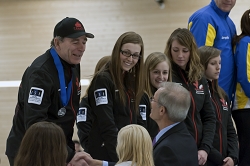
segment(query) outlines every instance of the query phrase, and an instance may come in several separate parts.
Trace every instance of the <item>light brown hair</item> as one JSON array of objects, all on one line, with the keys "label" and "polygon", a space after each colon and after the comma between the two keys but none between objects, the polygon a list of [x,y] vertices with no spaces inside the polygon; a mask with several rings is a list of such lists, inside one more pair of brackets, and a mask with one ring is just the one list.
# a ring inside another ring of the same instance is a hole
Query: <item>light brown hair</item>
[{"label": "light brown hair", "polygon": [[171,53],[172,44],[175,40],[181,45],[187,48],[190,52],[189,62],[187,64],[188,75],[188,79],[190,82],[194,82],[199,80],[202,78],[203,72],[203,67],[200,63],[200,59],[198,54],[198,50],[196,42],[192,34],[188,29],[184,28],[179,28],[175,30],[174,30],[172,34],[170,36],[167,42],[167,44],[164,52],[170,60],[173,65],[174,62]]},{"label": "light brown hair", "polygon": [[63,131],[60,127],[55,124],[51,122],[37,122],[29,127],[24,136],[15,159],[14,166],[65,166],[68,153],[67,150],[67,146],[65,136]]},{"label": "light brown hair", "polygon": [[[111,59],[109,63],[99,72],[94,76],[94,77],[98,74],[103,72],[101,71],[109,70],[110,73],[116,87],[119,92],[119,96],[122,104],[125,105],[126,101],[126,98],[125,87],[128,88],[133,91],[133,92],[135,96],[134,108],[138,114],[139,104],[144,89],[143,84],[143,76],[142,72],[144,72],[143,70],[144,56],[144,46],[143,41],[140,35],[134,32],[126,32],[119,37],[115,44],[111,55]],[[121,66],[120,54],[122,46],[127,43],[139,44],[141,48],[140,57],[138,61],[134,67],[128,72],[123,73]]]},{"label": "light brown hair", "polygon": [[153,96],[154,94],[154,90],[156,90],[156,88],[152,86],[150,78],[150,72],[155,69],[158,64],[162,62],[166,62],[168,64],[169,68],[168,79],[167,81],[172,81],[172,76],[171,65],[170,61],[167,56],[163,53],[159,52],[154,52],[149,55],[148,56],[145,61],[144,66],[145,70],[144,75],[145,82],[144,80],[145,88],[146,93],[150,96]]},{"label": "light brown hair", "polygon": [[[206,71],[209,61],[213,58],[220,56],[221,52],[221,51],[216,48],[215,48],[211,46],[200,46],[198,50],[200,58],[200,61]],[[218,93],[220,97],[220,98],[225,99],[226,94],[223,89],[219,87],[218,82],[218,80],[213,80],[215,86],[213,87],[212,87],[214,91]]]}]

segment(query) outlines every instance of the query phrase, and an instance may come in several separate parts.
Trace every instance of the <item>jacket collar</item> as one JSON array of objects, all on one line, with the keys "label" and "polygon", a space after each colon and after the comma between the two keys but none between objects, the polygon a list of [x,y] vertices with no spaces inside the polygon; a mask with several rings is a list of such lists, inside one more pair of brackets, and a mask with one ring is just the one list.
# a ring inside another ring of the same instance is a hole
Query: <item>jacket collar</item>
[{"label": "jacket collar", "polygon": [[180,130],[184,130],[182,129],[186,127],[186,123],[185,125],[183,120],[182,122],[181,122],[170,129],[161,136],[154,145],[153,148],[154,150],[155,148],[158,144],[159,144],[167,137],[173,134],[174,133],[175,133]]},{"label": "jacket collar", "polygon": [[224,17],[228,17],[228,16],[230,12],[225,12],[223,11],[219,8],[218,7],[215,2],[215,0],[212,0],[210,4],[210,5],[218,15]]}]

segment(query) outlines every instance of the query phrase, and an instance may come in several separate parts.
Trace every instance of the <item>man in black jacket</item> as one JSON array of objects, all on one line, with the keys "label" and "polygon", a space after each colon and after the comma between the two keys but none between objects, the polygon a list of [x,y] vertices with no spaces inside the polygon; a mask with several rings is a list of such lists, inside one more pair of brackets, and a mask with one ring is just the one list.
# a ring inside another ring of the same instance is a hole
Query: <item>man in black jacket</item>
[{"label": "man in black jacket", "polygon": [[79,106],[79,101],[81,92],[80,75],[80,62],[86,47],[87,38],[94,38],[94,35],[86,32],[81,22],[74,18],[70,18],[66,17],[55,26],[53,38],[51,42],[51,48],[42,55],[36,58],[26,70],[23,75],[18,94],[18,99],[13,120],[13,125],[7,140],[6,152],[11,166],[13,165],[14,159],[26,130],[33,124],[40,121],[46,121],[55,123],[61,127],[64,131],[68,147],[68,154],[67,163],[75,165],[88,165],[84,160],[75,161],[81,156],[88,155],[83,152],[75,153],[74,144],[72,140],[74,123],[75,123],[76,116]]}]

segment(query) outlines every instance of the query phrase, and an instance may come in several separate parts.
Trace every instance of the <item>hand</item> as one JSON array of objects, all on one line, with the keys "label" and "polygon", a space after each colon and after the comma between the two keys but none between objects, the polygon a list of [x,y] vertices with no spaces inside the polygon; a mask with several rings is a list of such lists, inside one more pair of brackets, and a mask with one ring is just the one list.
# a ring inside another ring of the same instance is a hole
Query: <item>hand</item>
[{"label": "hand", "polygon": [[90,166],[103,166],[103,161],[90,158],[86,158],[85,160],[89,165]]},{"label": "hand", "polygon": [[234,162],[232,158],[231,157],[227,157],[222,161],[224,162],[223,166],[234,166]]},{"label": "hand", "polygon": [[92,158],[88,153],[84,152],[77,152],[72,159],[68,164],[67,166],[89,166],[87,162],[84,160],[90,158],[92,159]]},{"label": "hand", "polygon": [[198,161],[199,165],[205,165],[205,164],[207,160],[207,156],[208,156],[207,152],[203,150],[199,150],[198,153]]}]

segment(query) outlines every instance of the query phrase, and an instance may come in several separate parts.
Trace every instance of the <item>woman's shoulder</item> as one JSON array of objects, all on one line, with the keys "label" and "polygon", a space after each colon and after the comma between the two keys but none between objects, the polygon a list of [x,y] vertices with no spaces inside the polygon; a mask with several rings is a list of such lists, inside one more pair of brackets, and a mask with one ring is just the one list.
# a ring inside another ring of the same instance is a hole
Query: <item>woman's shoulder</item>
[{"label": "woman's shoulder", "polygon": [[[127,161],[114,165],[117,166],[131,166],[132,162],[133,161]],[[136,166],[136,164],[132,165],[135,166]]]},{"label": "woman's shoulder", "polygon": [[92,82],[96,82],[100,84],[109,82],[113,83],[112,77],[110,73],[111,72],[105,71],[103,71],[95,75],[92,81]]}]

